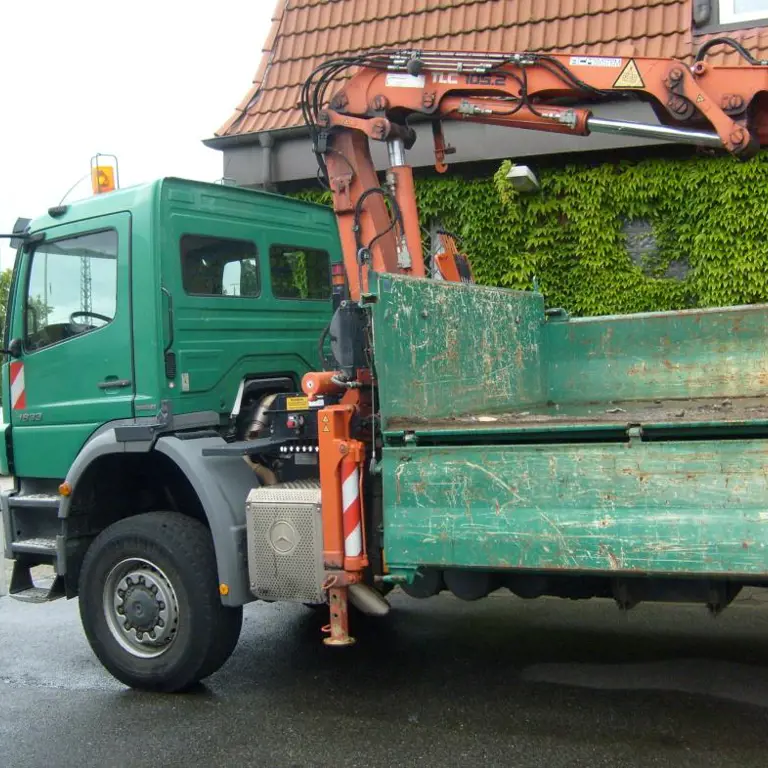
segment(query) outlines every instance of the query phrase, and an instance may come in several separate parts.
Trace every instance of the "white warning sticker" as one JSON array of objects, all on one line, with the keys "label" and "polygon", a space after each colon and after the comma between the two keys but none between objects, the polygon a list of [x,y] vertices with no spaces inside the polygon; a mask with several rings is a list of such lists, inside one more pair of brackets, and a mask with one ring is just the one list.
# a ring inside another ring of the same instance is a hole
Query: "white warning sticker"
[{"label": "white warning sticker", "polygon": [[623,59],[614,57],[577,56],[571,56],[569,62],[570,66],[602,67],[609,68],[621,68]]},{"label": "white warning sticker", "polygon": [[388,73],[385,80],[386,86],[392,87],[411,88],[423,88],[425,85],[425,75],[412,75],[404,73]]}]

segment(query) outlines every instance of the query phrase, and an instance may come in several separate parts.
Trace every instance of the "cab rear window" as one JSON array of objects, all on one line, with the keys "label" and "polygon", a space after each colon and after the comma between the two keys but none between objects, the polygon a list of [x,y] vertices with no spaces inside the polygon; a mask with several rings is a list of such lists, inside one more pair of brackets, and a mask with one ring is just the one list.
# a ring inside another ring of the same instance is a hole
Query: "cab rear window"
[{"label": "cab rear window", "polygon": [[273,296],[282,299],[315,300],[328,300],[331,295],[331,280],[330,255],[326,250],[280,245],[274,245],[270,247],[269,258],[270,276]]},{"label": "cab rear window", "polygon": [[260,282],[257,247],[253,242],[244,240],[196,235],[183,235],[180,242],[183,286],[187,294],[205,296],[229,296],[254,297],[260,295]]}]

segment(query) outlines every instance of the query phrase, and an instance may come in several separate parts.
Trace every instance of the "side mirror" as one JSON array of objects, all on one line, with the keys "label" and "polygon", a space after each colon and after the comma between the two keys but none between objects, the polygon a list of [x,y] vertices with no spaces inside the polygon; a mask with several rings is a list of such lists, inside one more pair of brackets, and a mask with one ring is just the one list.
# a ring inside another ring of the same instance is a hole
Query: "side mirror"
[{"label": "side mirror", "polygon": [[4,354],[6,354],[13,358],[20,358],[22,351],[22,342],[20,338],[15,338],[10,341],[7,349],[0,350]]},{"label": "side mirror", "polygon": [[11,238],[10,242],[10,246],[15,249],[19,248],[20,246],[24,244],[26,238],[24,236],[28,229],[31,219],[19,217],[13,227],[13,234],[17,234],[19,236]]}]

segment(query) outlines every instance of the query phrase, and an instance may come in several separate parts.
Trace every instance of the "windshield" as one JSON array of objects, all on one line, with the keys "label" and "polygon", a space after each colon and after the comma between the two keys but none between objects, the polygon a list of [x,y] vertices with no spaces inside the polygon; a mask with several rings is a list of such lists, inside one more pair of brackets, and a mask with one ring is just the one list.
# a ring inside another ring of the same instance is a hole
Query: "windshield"
[{"label": "windshield", "polygon": [[117,233],[112,229],[39,244],[35,249],[30,266],[26,307],[27,343],[29,347],[38,348],[104,325],[114,318],[116,307],[117,264]]}]

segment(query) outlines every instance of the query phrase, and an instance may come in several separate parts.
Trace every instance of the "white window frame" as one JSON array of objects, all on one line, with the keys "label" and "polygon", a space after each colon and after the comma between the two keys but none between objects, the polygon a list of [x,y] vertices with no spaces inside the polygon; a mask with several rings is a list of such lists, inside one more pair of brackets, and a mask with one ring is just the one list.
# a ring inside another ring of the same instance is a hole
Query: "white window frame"
[{"label": "white window frame", "polygon": [[723,25],[737,23],[743,23],[755,21],[768,21],[768,6],[763,10],[740,12],[735,11],[735,0],[719,0],[719,23]]}]

